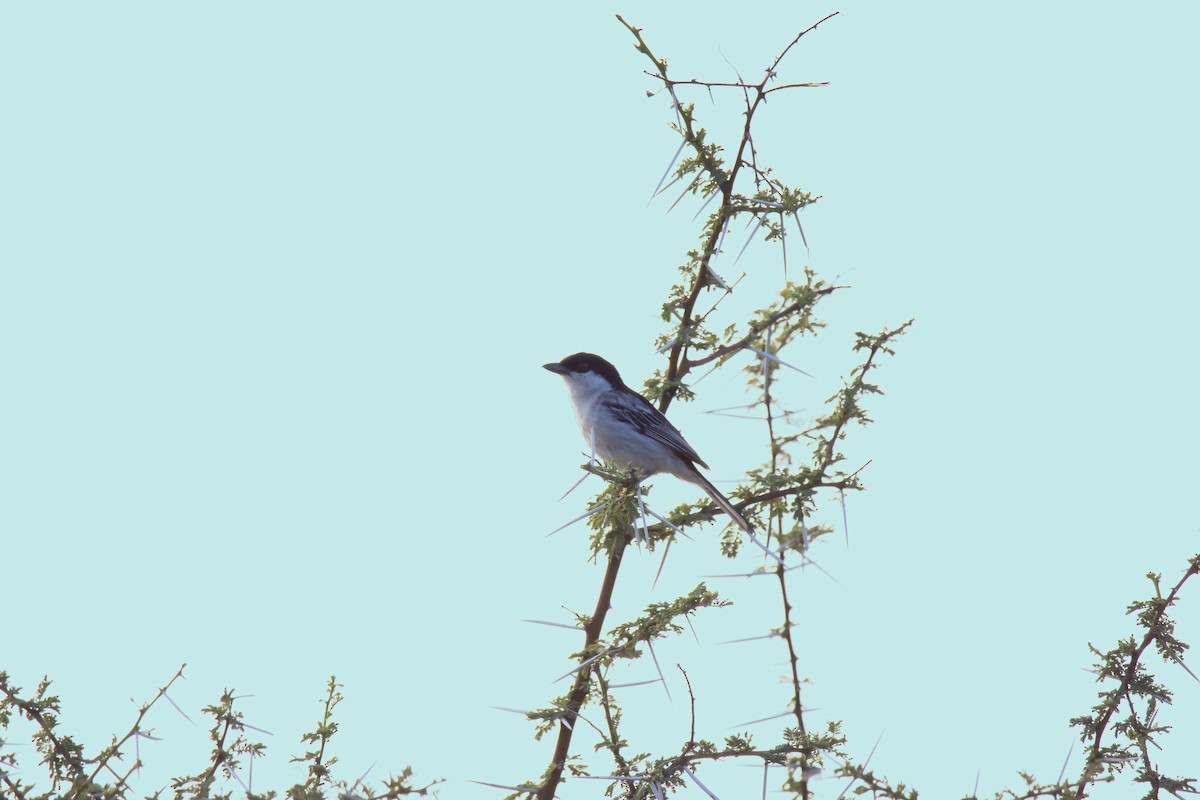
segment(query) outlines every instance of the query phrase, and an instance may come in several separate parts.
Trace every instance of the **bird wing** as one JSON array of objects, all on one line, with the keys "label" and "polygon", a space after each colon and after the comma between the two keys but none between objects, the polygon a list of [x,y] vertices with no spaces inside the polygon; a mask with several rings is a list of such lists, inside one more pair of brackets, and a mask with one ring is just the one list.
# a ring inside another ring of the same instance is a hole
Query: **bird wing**
[{"label": "bird wing", "polygon": [[604,404],[615,417],[632,425],[642,434],[659,442],[670,448],[680,456],[708,468],[707,464],[685,440],[679,430],[674,427],[663,414],[641,395],[632,392],[605,399]]}]

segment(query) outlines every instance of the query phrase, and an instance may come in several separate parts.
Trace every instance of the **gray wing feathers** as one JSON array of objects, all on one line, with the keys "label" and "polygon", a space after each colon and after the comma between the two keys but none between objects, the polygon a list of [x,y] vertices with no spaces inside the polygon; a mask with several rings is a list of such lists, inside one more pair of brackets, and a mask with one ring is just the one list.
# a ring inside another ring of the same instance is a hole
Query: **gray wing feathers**
[{"label": "gray wing feathers", "polygon": [[678,430],[666,419],[664,415],[639,396],[643,404],[637,406],[624,402],[605,402],[606,406],[615,417],[632,425],[641,433],[669,447],[679,455],[707,468],[709,467],[686,441]]}]

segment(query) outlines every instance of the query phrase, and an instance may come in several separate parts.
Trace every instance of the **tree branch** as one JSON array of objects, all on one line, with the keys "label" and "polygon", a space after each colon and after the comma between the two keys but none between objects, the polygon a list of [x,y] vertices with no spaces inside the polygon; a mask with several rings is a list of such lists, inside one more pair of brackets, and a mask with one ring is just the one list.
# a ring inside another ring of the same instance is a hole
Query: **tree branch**
[{"label": "tree branch", "polygon": [[[586,659],[591,649],[599,640],[609,608],[623,556],[630,542],[629,535],[623,535],[614,544],[593,614],[585,628],[585,642],[582,659]],[[572,725],[560,720],[558,734],[548,775],[539,788],[536,796],[538,800],[553,800],[567,760],[573,731]],[[577,672],[567,700],[566,710],[573,718],[578,716],[586,700],[590,685],[591,671],[596,665],[588,665]]]}]

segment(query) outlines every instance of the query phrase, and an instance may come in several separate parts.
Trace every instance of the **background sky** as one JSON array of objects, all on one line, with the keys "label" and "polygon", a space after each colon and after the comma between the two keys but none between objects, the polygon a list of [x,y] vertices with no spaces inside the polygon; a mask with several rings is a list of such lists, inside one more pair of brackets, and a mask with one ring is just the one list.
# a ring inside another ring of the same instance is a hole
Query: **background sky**
[{"label": "background sky", "polygon": [[[1106,649],[1133,630],[1125,605],[1150,593],[1148,570],[1173,584],[1200,543],[1195,515],[1197,219],[1196,4],[782,2],[746,10],[693,0],[650,4],[7,3],[0,12],[0,266],[0,565],[0,666],[27,689],[48,673],[64,703],[63,728],[97,748],[185,661],[189,667],[171,697],[192,716],[233,686],[250,723],[272,732],[254,787],[283,789],[304,775],[286,761],[316,722],[326,677],[346,683],[334,748],[346,776],[378,778],[411,762],[420,781],[444,777],[443,798],[499,797],[466,779],[510,784],[538,776],[553,742],[531,742],[529,723],[491,707],[535,708],[561,693],[577,636],[520,619],[567,620],[567,609],[591,610],[603,569],[588,563],[582,526],[543,538],[583,509],[588,491],[557,499],[577,477],[581,444],[562,383],[539,365],[584,348],[605,354],[635,386],[664,360],[653,352],[660,305],[696,235],[695,201],[646,203],[676,146],[669,113],[613,12],[638,25],[678,78],[755,78],[797,31],[840,9],[782,63],[781,79],[831,84],[773,96],[756,120],[759,155],[785,181],[823,197],[803,215],[813,269],[850,286],[820,306],[829,327],[788,354],[816,378],[784,375],[786,401],[814,416],[851,369],[853,332],[918,320],[876,377],[887,394],[868,403],[876,425],[852,432],[845,449],[869,489],[848,499],[849,547],[835,502],[823,514],[840,532],[813,554],[837,581],[812,570],[793,579],[810,724],[843,719],[851,752],[882,773],[937,798],[1015,786],[1020,768],[1054,781],[1075,738],[1067,723],[1094,703],[1088,641]],[[686,667],[696,690],[698,734],[715,740],[785,708],[784,651],[779,641],[719,645],[778,625],[778,597],[764,582],[706,579],[735,606],[697,615],[696,632],[655,649],[672,678],[673,702],[656,686],[626,690],[627,733],[635,749],[674,752],[687,736],[687,702],[673,663]],[[725,484],[759,463],[764,433],[753,423],[703,413],[747,400],[735,368],[707,378],[694,405],[674,404],[670,414]],[[654,556],[629,559],[615,598],[613,622],[692,589],[702,575],[745,571],[761,559],[722,560],[711,526],[677,547],[653,592]],[[165,706],[154,709],[139,792],[148,794],[207,759],[206,735]],[[1178,692],[1163,767],[1197,774],[1200,687],[1175,667],[1158,672]],[[721,323],[745,320],[783,281],[778,250],[757,242],[726,276],[747,272]],[[742,108],[737,95],[694,92],[698,116],[716,140],[733,146]],[[720,797],[758,792],[760,772],[735,766],[703,772]],[[1181,639],[1200,641],[1200,586],[1188,585],[1178,616]],[[650,499],[663,510],[696,493],[663,478]],[[563,798],[597,797],[601,785],[571,783]],[[621,671],[631,681],[655,677],[641,660]],[[819,781],[820,796],[837,797],[845,781]],[[778,723],[750,727],[772,743]],[[26,777],[40,774],[26,745]]]}]

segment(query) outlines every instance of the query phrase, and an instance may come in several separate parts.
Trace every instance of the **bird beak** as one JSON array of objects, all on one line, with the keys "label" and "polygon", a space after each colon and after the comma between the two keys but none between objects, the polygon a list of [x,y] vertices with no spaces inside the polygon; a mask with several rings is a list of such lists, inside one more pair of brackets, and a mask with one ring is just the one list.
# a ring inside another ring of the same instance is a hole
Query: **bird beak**
[{"label": "bird beak", "polygon": [[543,364],[543,368],[559,375],[566,375],[570,371],[560,363],[556,362]]}]

